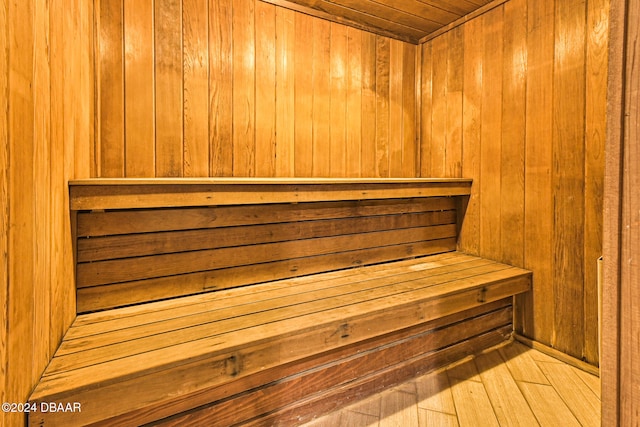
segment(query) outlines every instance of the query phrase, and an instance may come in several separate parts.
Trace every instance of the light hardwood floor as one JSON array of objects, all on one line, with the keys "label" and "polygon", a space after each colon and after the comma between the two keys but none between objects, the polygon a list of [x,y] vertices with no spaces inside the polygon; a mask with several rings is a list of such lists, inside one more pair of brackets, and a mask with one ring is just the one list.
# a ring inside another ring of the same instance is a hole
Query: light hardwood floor
[{"label": "light hardwood floor", "polygon": [[600,426],[600,382],[599,378],[516,342],[512,342],[478,356],[468,358],[451,366],[412,380],[306,424],[307,427],[366,426],[397,427],[483,426]]}]

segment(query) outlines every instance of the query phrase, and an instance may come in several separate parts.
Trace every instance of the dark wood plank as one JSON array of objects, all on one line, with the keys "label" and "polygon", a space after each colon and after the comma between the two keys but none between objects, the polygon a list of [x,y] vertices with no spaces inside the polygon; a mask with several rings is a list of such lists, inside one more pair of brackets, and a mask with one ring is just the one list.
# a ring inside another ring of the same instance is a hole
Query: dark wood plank
[{"label": "dark wood plank", "polygon": [[456,224],[456,215],[454,211],[419,213],[369,217],[336,219],[315,221],[295,222],[249,226],[215,228],[211,229],[110,236],[78,240],[77,261],[81,263],[94,261],[190,251],[296,240],[396,229],[433,226],[445,224]]},{"label": "dark wood plank", "polygon": [[315,220],[336,218],[355,215],[365,216],[372,215],[382,215],[399,212],[408,213],[434,211],[445,211],[455,209],[455,201],[451,198],[426,198],[418,202],[414,200],[382,200],[366,202],[344,202],[292,204],[278,204],[270,205],[268,211],[261,206],[245,206],[240,209],[236,207],[182,208],[155,210],[79,212],[78,217],[78,237],[98,236],[154,232],[264,224],[276,222],[288,222],[296,220]]},{"label": "dark wood plank", "polygon": [[[277,382],[253,389],[250,393],[240,395],[228,400],[197,408],[193,411],[160,423],[160,425],[193,425],[206,419],[218,425],[232,425],[268,415],[274,411],[293,406],[298,406],[300,402],[322,396],[325,400],[331,391],[344,390],[353,379],[373,378],[384,373],[401,370],[408,360],[431,358],[436,359],[438,353],[446,353],[449,348],[476,336],[510,326],[512,310],[508,307],[501,310],[439,329],[425,332],[398,341],[394,341],[383,348],[375,348],[368,351],[359,351],[355,358],[340,359],[324,366],[299,373]],[[423,374],[438,366],[423,364],[420,369]],[[349,402],[346,398],[335,402],[336,407],[342,402]],[[399,382],[399,378],[392,378],[391,384]]]},{"label": "dark wood plank", "polygon": [[176,408],[196,408],[203,405],[220,400],[225,397],[234,394],[287,377],[294,378],[297,373],[311,370],[318,366],[331,366],[335,363],[339,363],[351,354],[370,353],[377,348],[381,348],[390,342],[396,342],[453,324],[467,318],[478,317],[495,310],[507,310],[511,303],[510,299],[506,299],[474,309],[441,318],[418,327],[405,329],[389,336],[380,337],[320,355],[314,358],[283,366],[270,370],[266,370],[250,378],[237,380],[222,388],[214,388],[202,393],[177,399],[164,405],[157,405],[146,408],[134,414],[129,414],[109,420],[114,423],[118,422],[125,424],[135,417],[142,421],[162,418],[177,413]]},{"label": "dark wood plank", "polygon": [[218,291],[233,287],[270,281],[276,278],[289,278],[331,270],[352,268],[363,265],[363,258],[372,264],[387,262],[392,257],[402,253],[409,257],[438,254],[455,250],[455,238],[450,238],[425,242],[395,246],[388,246],[344,253],[340,253],[293,260],[289,259],[275,262],[173,276],[78,289],[77,294],[78,313],[107,308],[123,306],[142,302],[212,291]]},{"label": "dark wood plank", "polygon": [[[158,387],[153,387],[154,383],[156,386],[166,382],[166,376],[161,382],[157,382],[151,377],[142,377],[141,379],[148,382],[148,385],[131,383],[127,387],[133,387],[141,393],[145,394],[145,401],[149,403],[155,402],[158,404],[166,405],[170,403],[165,397],[163,398]],[[228,367],[223,360],[221,364],[216,362],[216,366],[212,371],[213,365],[210,361],[206,366],[206,371],[208,371],[212,374],[214,374],[214,370],[217,372],[216,378],[228,376],[225,372]],[[99,394],[104,398],[103,402],[108,402],[112,400],[108,397],[110,393],[117,393],[121,396],[121,392],[118,393],[118,389],[125,384],[120,384],[119,387],[105,385],[105,388]],[[126,412],[126,408],[121,407],[115,408],[111,405],[101,412],[104,415],[116,415],[120,413]],[[509,327],[500,333],[500,337],[499,341],[493,341],[494,344],[505,339],[511,328]],[[195,373],[193,369],[197,366],[187,366],[183,370],[184,373],[191,372],[191,374]],[[464,352],[468,353],[472,347],[468,342],[461,345],[464,347]],[[81,401],[86,402],[87,408],[91,409],[94,401],[93,399],[83,400]],[[417,365],[412,362],[407,369],[407,373],[411,370],[415,371]],[[90,417],[101,411],[88,411],[87,411]],[[234,381],[241,379],[240,378],[232,379],[232,382],[228,384],[233,387]],[[268,373],[269,370],[260,369],[259,373]],[[197,374],[201,377],[205,371],[201,370]],[[220,391],[226,392],[224,388],[217,388],[218,393]],[[246,367],[249,367],[245,363],[249,363],[247,359],[243,359]],[[450,362],[456,359],[447,359],[446,362]],[[92,393],[85,393],[85,396],[91,396]],[[460,353],[456,353],[455,357],[460,357]],[[216,388],[210,388],[215,392],[216,392]],[[250,382],[253,378],[247,378]],[[58,414],[63,417],[64,417],[64,414]],[[177,390],[174,386],[173,391]],[[263,352],[264,350],[259,350],[259,352]],[[83,402],[83,408],[86,406]],[[171,408],[169,405],[165,408]],[[176,404],[180,404],[179,400]],[[133,388],[126,388],[130,390]],[[207,375],[208,378],[212,378]]]},{"label": "dark wood plank", "polygon": [[143,279],[153,277],[159,277],[245,265],[249,265],[294,258],[300,258],[359,250],[369,248],[403,244],[455,237],[456,225],[443,225],[430,227],[418,227],[409,229],[395,230],[321,238],[317,238],[253,245],[249,251],[246,247],[234,247],[140,257],[77,264],[77,287],[81,287]]}]

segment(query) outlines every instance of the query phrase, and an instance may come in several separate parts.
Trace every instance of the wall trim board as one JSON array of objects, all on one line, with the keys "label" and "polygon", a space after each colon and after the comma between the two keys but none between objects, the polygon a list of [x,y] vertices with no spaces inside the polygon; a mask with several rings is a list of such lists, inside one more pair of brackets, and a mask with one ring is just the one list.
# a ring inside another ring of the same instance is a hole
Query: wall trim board
[{"label": "wall trim board", "polygon": [[533,349],[570,365],[588,373],[600,377],[600,370],[598,367],[566,354],[542,343],[523,336],[518,334],[514,334],[514,339],[519,342]]},{"label": "wall trim board", "polygon": [[611,2],[610,15],[608,103],[607,107],[608,119],[606,146],[605,193],[604,210],[604,273],[602,318],[602,425],[634,425],[639,423],[638,396],[633,397],[633,389],[637,390],[640,382],[636,359],[639,342],[636,334],[631,333],[640,326],[638,317],[630,315],[632,310],[637,311],[640,304],[640,295],[633,289],[637,287],[638,264],[630,262],[640,256],[639,249],[630,242],[638,237],[640,225],[633,219],[632,214],[637,215],[638,205],[637,187],[633,187],[632,183],[637,183],[640,176],[637,166],[629,168],[632,164],[637,163],[638,137],[637,133],[638,121],[637,109],[631,108],[638,103],[637,84],[638,65],[631,59],[637,56],[638,20],[640,16],[640,2],[636,0]]}]

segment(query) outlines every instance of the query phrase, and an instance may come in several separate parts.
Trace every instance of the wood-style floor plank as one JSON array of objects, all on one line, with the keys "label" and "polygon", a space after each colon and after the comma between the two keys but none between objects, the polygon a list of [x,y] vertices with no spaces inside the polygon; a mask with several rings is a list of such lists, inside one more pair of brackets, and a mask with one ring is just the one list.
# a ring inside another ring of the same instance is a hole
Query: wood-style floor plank
[{"label": "wood-style floor plank", "polygon": [[451,392],[449,381],[446,371],[440,370],[430,374],[420,377],[416,381],[418,396],[418,407],[430,412],[434,411],[449,414],[456,414],[455,406]]},{"label": "wood-style floor plank", "polygon": [[386,393],[382,398],[380,422],[379,427],[393,427],[397,426],[410,427],[418,427],[418,411],[415,404],[416,400],[416,394],[403,391],[396,388],[389,393]]},{"label": "wood-style floor plank", "polygon": [[537,421],[526,400],[519,392],[518,386],[516,382],[510,374],[506,365],[503,359],[498,352],[491,352],[477,357],[475,361],[500,425],[530,427],[538,425]]},{"label": "wood-style floor plank", "polygon": [[594,389],[599,390],[599,378],[516,342],[511,342],[474,357],[468,357],[447,367],[414,379],[314,421],[308,426],[347,426],[352,427],[394,425],[416,425],[420,427],[446,427],[498,425],[504,427],[519,426],[587,426],[600,424],[600,416],[594,412],[594,407],[599,407],[599,398]]},{"label": "wood-style floor plank", "polygon": [[499,350],[507,365],[512,375],[516,381],[523,381],[540,384],[549,384],[549,383],[546,377],[532,358],[530,353],[525,346],[518,343],[513,343],[513,344]]},{"label": "wood-style floor plank", "polygon": [[452,390],[460,427],[474,427],[480,425],[487,427],[498,426],[500,425],[483,384],[470,380],[461,380],[459,381],[453,381]]},{"label": "wood-style floor plank", "polygon": [[477,382],[481,382],[480,376],[476,366],[471,358],[462,361],[447,369],[447,374],[452,386],[455,378],[456,382],[460,382],[460,380],[465,380]]},{"label": "wood-style floor plank", "polygon": [[537,419],[542,427],[551,427],[564,426],[569,427],[576,426],[580,426],[580,424],[557,392],[552,386],[534,383],[523,382],[519,383],[520,389],[527,400]]},{"label": "wood-style floor plank", "polygon": [[381,394],[377,394],[366,399],[356,403],[350,406],[349,409],[350,411],[374,417],[379,418],[380,414],[381,404]]},{"label": "wood-style floor plank", "polygon": [[591,391],[596,395],[598,399],[601,399],[601,386],[599,377],[596,376],[574,367],[572,369],[576,375],[578,375]]},{"label": "wood-style floor plank", "polygon": [[591,391],[570,366],[564,364],[552,363],[538,363],[538,364],[566,404],[578,420],[582,426],[587,427],[591,426],[596,427],[600,425],[601,411],[600,402],[596,395]]},{"label": "wood-style floor plank", "polygon": [[459,427],[458,419],[456,415],[448,414],[430,410],[419,408],[419,425],[422,426],[454,427]]}]

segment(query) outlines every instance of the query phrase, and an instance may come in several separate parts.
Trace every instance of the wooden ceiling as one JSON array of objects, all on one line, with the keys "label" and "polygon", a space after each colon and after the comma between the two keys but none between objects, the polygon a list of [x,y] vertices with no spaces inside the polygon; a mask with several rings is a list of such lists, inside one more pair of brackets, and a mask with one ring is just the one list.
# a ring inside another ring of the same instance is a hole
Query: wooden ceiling
[{"label": "wooden ceiling", "polygon": [[262,0],[267,2],[299,11],[308,14],[359,28],[365,30],[416,44],[427,39],[431,35],[442,30],[459,21],[468,19],[470,15],[474,15],[504,2],[506,0]]}]

